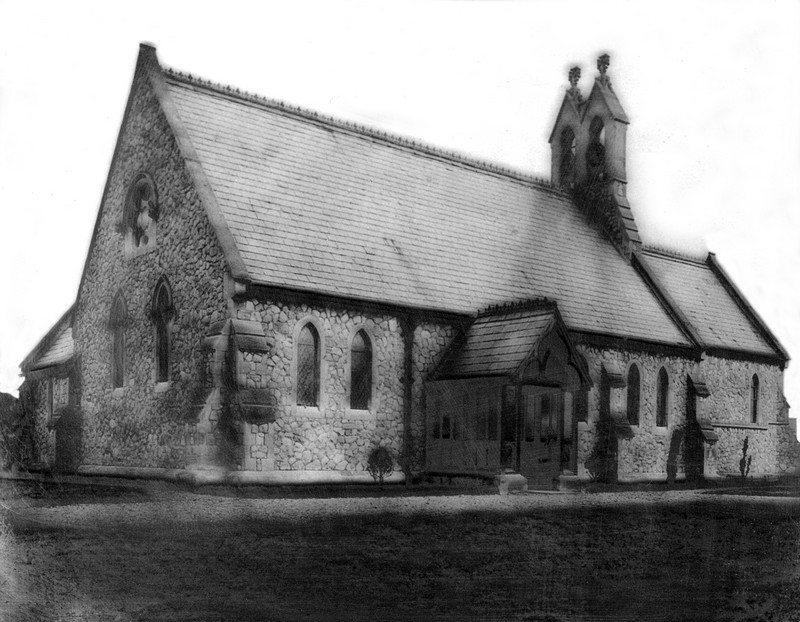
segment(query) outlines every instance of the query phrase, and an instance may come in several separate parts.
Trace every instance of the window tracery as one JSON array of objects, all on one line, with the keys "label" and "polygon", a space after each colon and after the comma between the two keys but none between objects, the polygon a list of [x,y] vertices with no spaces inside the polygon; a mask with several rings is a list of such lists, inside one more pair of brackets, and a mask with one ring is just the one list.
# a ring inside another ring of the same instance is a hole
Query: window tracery
[{"label": "window tracery", "polygon": [[157,284],[154,291],[152,307],[152,317],[155,328],[155,379],[157,383],[169,382],[170,352],[170,326],[175,314],[170,286],[166,278],[162,277]]},{"label": "window tracery", "polygon": [[124,386],[125,351],[125,326],[127,322],[127,310],[124,298],[121,293],[118,293],[113,301],[109,321],[112,336],[111,376],[113,388],[120,388]]}]

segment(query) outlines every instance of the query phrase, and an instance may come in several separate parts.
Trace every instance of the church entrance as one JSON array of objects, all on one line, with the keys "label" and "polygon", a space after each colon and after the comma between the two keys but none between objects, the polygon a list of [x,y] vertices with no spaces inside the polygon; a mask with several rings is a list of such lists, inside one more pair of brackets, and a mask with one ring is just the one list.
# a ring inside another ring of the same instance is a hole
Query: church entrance
[{"label": "church entrance", "polygon": [[519,472],[528,479],[529,486],[540,488],[551,488],[561,472],[561,450],[563,431],[563,392],[558,388],[530,385],[523,385],[521,389],[521,428],[519,432]]},{"label": "church entrance", "polygon": [[81,425],[77,410],[70,406],[62,408],[58,416],[54,418],[53,425],[55,436],[55,452],[54,461],[52,466],[54,471],[69,473],[76,471],[80,463],[81,431]]},{"label": "church entrance", "polygon": [[426,382],[426,409],[427,421],[426,466],[429,471],[439,473],[504,473],[516,471],[526,478],[531,488],[553,489],[562,472],[573,476],[576,471],[577,430],[574,395],[585,393],[591,383],[586,361],[574,347],[554,303],[546,299],[502,308],[478,317],[458,347],[448,354],[437,369],[434,377]]}]

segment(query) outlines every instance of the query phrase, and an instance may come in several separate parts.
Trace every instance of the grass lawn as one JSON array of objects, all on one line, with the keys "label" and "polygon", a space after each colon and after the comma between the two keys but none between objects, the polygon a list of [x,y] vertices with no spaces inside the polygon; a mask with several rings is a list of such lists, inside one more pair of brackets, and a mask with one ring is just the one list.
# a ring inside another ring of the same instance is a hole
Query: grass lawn
[{"label": "grass lawn", "polygon": [[800,620],[800,498],[789,496],[735,495],[713,490],[656,495],[644,503],[636,496],[650,493],[593,493],[570,497],[480,498],[479,510],[466,496],[407,497],[417,505],[400,512],[381,498],[327,499],[243,499],[235,491],[212,494],[169,489],[64,487],[0,482],[0,499],[5,498],[0,573],[0,620],[521,620],[542,621],[603,620]]}]

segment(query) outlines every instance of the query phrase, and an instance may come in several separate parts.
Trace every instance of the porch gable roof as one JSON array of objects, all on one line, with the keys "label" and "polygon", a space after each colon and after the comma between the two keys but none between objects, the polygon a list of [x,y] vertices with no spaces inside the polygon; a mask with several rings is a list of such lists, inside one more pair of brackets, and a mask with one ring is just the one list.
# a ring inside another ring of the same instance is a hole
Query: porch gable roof
[{"label": "porch gable roof", "polygon": [[469,328],[464,336],[443,359],[436,374],[436,379],[497,376],[515,376],[520,373],[544,337],[560,326],[565,337],[566,331],[554,302],[547,299],[491,309],[480,315]]}]

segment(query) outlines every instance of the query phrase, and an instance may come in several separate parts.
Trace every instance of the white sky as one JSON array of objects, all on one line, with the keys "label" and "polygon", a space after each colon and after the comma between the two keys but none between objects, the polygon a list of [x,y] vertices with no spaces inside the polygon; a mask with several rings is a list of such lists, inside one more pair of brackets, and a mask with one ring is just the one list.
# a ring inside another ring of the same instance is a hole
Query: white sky
[{"label": "white sky", "polygon": [[[582,88],[588,94],[599,52],[611,53],[610,77],[631,121],[628,133],[629,196],[644,242],[702,254],[711,249],[791,355],[800,359],[800,111],[800,1],[589,2],[579,1],[493,2],[209,2],[159,1],[113,2],[0,0],[0,204],[3,238],[0,248],[0,391],[17,392],[19,362],[74,300],[141,41],[153,41],[163,64],[247,90],[386,129],[549,177],[548,135],[565,88],[567,68],[576,62],[583,67]],[[800,410],[800,362],[794,360],[786,374],[786,398]]]}]

